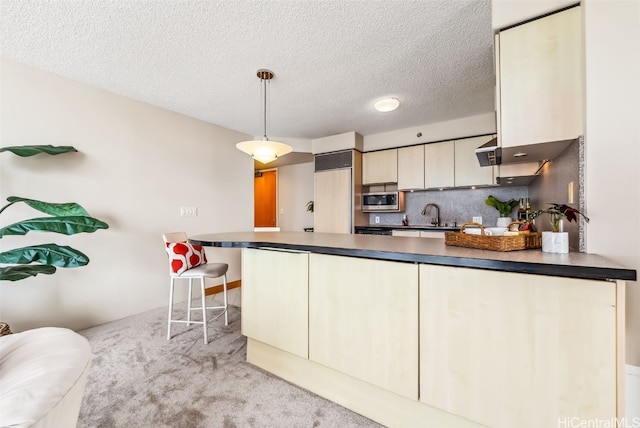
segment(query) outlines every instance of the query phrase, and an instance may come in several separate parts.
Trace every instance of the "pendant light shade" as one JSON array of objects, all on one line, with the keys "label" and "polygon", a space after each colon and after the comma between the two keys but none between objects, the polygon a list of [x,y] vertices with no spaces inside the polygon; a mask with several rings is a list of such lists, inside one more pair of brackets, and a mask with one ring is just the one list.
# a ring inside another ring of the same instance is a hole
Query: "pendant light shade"
[{"label": "pendant light shade", "polygon": [[257,70],[257,76],[261,82],[261,92],[263,104],[263,127],[264,131],[262,140],[255,140],[245,141],[235,144],[238,149],[248,154],[261,163],[266,164],[275,160],[291,152],[293,148],[287,144],[269,140],[267,136],[267,85],[274,76],[272,71],[264,69]]},{"label": "pendant light shade", "polygon": [[256,160],[264,164],[271,162],[291,152],[292,151],[292,147],[286,144],[265,139],[266,140],[256,140],[244,141],[236,144],[236,147],[240,150],[252,156]]}]

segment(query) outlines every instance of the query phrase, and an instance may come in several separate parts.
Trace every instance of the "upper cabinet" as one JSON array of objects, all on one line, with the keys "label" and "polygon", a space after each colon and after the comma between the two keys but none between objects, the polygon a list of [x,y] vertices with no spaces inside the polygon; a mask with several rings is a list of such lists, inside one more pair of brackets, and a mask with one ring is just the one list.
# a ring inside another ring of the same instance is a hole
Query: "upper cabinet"
[{"label": "upper cabinet", "polygon": [[495,185],[496,167],[481,167],[474,150],[496,136],[485,135],[477,137],[431,143],[388,150],[363,153],[363,185],[371,185],[397,182],[397,190],[414,190]]},{"label": "upper cabinet", "polygon": [[464,186],[487,185],[491,185],[496,184],[494,180],[494,171],[495,167],[481,167],[475,153],[475,149],[488,141],[490,138],[486,136],[470,138],[455,141],[455,175],[454,182],[456,187]]},{"label": "upper cabinet", "polygon": [[425,159],[424,158],[424,145],[419,145],[413,146],[398,148],[398,190],[418,189],[422,189],[425,187],[424,178]]},{"label": "upper cabinet", "polygon": [[363,164],[362,168],[363,174],[363,185],[394,183],[398,183],[398,149],[391,149],[372,152],[363,153]]},{"label": "upper cabinet", "polygon": [[496,37],[497,85],[497,108],[499,144],[503,147],[509,147],[574,139],[583,133],[583,55],[581,19],[581,8],[578,6],[501,31]]},{"label": "upper cabinet", "polygon": [[424,188],[445,188],[454,186],[454,164],[455,160],[454,153],[454,141],[443,142],[427,144],[424,147]]}]

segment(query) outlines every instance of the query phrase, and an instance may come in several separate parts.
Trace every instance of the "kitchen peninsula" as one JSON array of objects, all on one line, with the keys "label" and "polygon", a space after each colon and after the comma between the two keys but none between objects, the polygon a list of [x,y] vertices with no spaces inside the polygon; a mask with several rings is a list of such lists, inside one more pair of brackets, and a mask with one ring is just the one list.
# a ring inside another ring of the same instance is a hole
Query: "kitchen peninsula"
[{"label": "kitchen peninsula", "polygon": [[243,247],[242,288],[242,332],[248,337],[247,361],[289,381],[388,426],[528,427],[557,426],[559,418],[603,419],[624,416],[624,281],[636,279],[636,272],[597,255],[581,253],[551,254],[530,250],[504,253],[446,246],[441,239],[338,234],[281,232],[277,233],[236,233],[193,236],[192,242],[212,247]]}]

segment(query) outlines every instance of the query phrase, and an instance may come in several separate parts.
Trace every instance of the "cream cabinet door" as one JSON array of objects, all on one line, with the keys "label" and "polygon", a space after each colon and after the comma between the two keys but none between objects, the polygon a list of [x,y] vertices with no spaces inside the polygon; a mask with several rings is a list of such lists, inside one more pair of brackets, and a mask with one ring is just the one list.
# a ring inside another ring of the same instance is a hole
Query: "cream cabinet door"
[{"label": "cream cabinet door", "polygon": [[555,427],[566,418],[577,417],[581,420],[608,420],[616,415],[616,283],[428,265],[420,265],[420,401],[491,427]]},{"label": "cream cabinet door", "polygon": [[425,238],[431,238],[444,239],[445,237],[445,232],[437,231],[420,231],[420,237]]},{"label": "cream cabinet door", "polygon": [[456,140],[454,145],[455,149],[455,177],[454,181],[456,187],[464,186],[487,185],[495,185],[494,174],[495,167],[491,166],[485,167],[480,166],[478,159],[474,150],[494,137],[486,136],[478,137]]},{"label": "cream cabinet door", "polygon": [[242,309],[241,318],[243,335],[283,350],[303,358],[308,358],[308,253],[244,248],[242,254]]},{"label": "cream cabinet door", "polygon": [[363,153],[363,185],[393,183],[398,183],[398,149],[391,149],[379,151]]},{"label": "cream cabinet door", "polygon": [[583,134],[583,57],[581,11],[579,6],[508,29],[499,33],[499,65],[498,82],[500,98],[499,113],[500,138],[502,147],[510,147],[542,142],[549,142],[573,139]]},{"label": "cream cabinet door", "polygon": [[309,312],[309,359],[353,377],[414,400],[418,398],[418,266],[411,264],[316,254],[310,254]]},{"label": "cream cabinet door", "polygon": [[419,145],[417,146],[398,148],[398,190],[413,189],[424,189],[424,145]]},{"label": "cream cabinet door", "polygon": [[331,170],[318,172],[314,173],[314,231],[328,233],[346,233],[348,234],[352,232],[352,196],[353,192],[352,187],[352,170],[348,169]]},{"label": "cream cabinet door", "polygon": [[392,230],[392,236],[405,237],[420,237],[420,231],[416,230]]},{"label": "cream cabinet door", "polygon": [[424,145],[424,186],[426,189],[433,188],[445,188],[454,186],[454,171],[455,153],[453,140],[447,142],[433,143]]}]

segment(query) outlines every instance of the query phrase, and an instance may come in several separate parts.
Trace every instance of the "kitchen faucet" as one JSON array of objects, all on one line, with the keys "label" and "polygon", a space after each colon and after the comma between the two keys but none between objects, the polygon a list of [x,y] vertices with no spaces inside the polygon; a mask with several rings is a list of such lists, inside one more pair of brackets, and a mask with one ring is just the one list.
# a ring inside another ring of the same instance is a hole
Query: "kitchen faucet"
[{"label": "kitchen faucet", "polygon": [[433,203],[429,203],[427,204],[426,204],[421,212],[422,215],[426,216],[427,210],[430,207],[434,207],[436,211],[436,215],[435,219],[431,217],[431,224],[435,226],[439,226],[440,222],[439,213],[439,206]]}]

